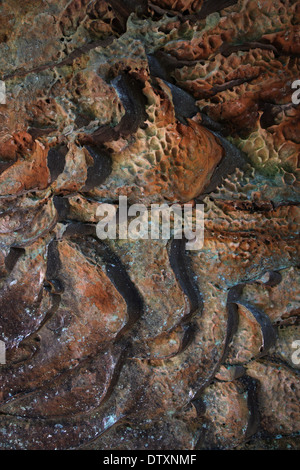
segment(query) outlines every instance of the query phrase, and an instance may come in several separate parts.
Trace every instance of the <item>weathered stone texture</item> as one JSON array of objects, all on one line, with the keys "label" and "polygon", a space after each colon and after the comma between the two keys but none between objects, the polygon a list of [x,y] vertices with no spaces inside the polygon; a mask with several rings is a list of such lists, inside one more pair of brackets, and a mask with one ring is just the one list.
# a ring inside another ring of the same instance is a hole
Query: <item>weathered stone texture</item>
[{"label": "weathered stone texture", "polygon": [[[300,416],[299,354],[296,349],[299,341],[299,194],[300,106],[292,102],[292,83],[300,78],[300,3],[294,0],[193,0],[26,0],[4,0],[0,2],[0,79],[6,84],[6,104],[0,104],[0,340],[6,342],[6,365],[0,365],[0,449],[106,449],[133,450],[256,449],[299,448]],[[202,249],[188,252],[184,240],[99,240],[96,235],[97,207],[105,201],[117,206],[119,196],[127,196],[130,203],[205,204],[205,239]]]}]

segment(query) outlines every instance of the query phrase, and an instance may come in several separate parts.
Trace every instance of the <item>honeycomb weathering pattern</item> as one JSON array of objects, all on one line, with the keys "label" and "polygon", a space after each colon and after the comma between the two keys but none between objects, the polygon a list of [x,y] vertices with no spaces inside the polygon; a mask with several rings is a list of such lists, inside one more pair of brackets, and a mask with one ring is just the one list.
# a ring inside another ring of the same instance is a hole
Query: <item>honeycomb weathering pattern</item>
[{"label": "honeycomb weathering pattern", "polygon": [[[6,343],[6,364],[0,364],[0,449],[190,450],[197,449],[299,449],[300,415],[299,366],[293,345],[299,338],[299,195],[300,107],[292,102],[292,83],[300,77],[300,2],[290,0],[191,1],[187,0],[27,0],[4,0],[0,2],[0,80],[5,81],[6,103],[0,105],[0,340]],[[120,195],[127,196],[130,203],[203,203],[205,207],[205,242],[201,251],[185,251],[185,240],[113,240],[102,242],[95,236],[97,202],[117,203]]]}]

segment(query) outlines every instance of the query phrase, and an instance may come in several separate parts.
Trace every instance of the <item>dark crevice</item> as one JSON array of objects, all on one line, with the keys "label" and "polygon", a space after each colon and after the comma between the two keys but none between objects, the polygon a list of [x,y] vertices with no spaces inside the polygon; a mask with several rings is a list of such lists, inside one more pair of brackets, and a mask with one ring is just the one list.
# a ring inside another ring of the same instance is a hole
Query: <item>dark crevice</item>
[{"label": "dark crevice", "polygon": [[94,165],[88,168],[87,175],[87,179],[84,186],[83,191],[89,191],[105,182],[105,181],[111,173],[112,169],[112,161],[111,157],[106,150],[97,148],[92,146],[87,145],[86,148],[90,155],[93,159]]},{"label": "dark crevice", "polygon": [[169,82],[164,80],[164,81],[169,88],[172,94],[172,98],[176,117],[179,121],[187,122],[184,120],[187,118],[191,118],[199,112],[199,109],[194,98],[187,92],[175,85]]},{"label": "dark crevice", "polygon": [[98,241],[97,252],[105,264],[106,272],[109,278],[124,299],[127,305],[129,319],[126,325],[119,333],[116,338],[116,341],[136,323],[142,315],[144,307],[142,298],[139,292],[127,273],[127,272],[125,267],[119,258],[104,242]]},{"label": "dark crevice", "polygon": [[197,285],[193,278],[191,270],[189,264],[189,260],[185,253],[186,244],[186,240],[182,239],[173,239],[170,245],[169,252],[169,259],[171,267],[180,286],[185,295],[188,297],[190,305],[190,311],[189,316],[185,317],[185,321],[189,319],[192,315],[202,309],[203,305],[203,301],[202,296],[198,289]]},{"label": "dark crevice", "polygon": [[249,416],[248,423],[245,435],[246,439],[247,439],[256,434],[259,429],[260,423],[260,417],[258,397],[259,381],[246,375],[238,380],[239,382],[245,386],[248,394],[247,399],[247,403],[249,411]]},{"label": "dark crevice", "polygon": [[51,148],[48,152],[47,161],[47,165],[50,171],[51,183],[55,181],[62,172],[64,171],[66,159],[66,156],[68,152],[68,147],[65,145],[61,146],[59,146]]},{"label": "dark crevice", "polygon": [[[148,55],[148,62],[151,76],[155,78],[161,78],[170,89],[172,96],[176,119],[186,124],[186,118],[191,118],[197,114],[201,115],[202,125],[208,129],[218,132],[223,132],[223,126],[213,120],[205,114],[201,112],[196,103],[197,101],[191,94],[174,83],[174,81],[170,75],[166,70],[170,71],[170,67],[163,68],[162,64],[164,60],[160,61],[155,55]],[[173,68],[177,68],[175,64]]]},{"label": "dark crevice", "polygon": [[49,244],[48,248],[47,261],[47,267],[46,272],[45,279],[58,279],[59,273],[61,269],[61,262],[58,249],[58,243],[56,240],[52,240]]},{"label": "dark crevice", "polygon": [[57,129],[55,128],[44,128],[30,127],[28,130],[28,134],[30,134],[33,140],[35,140],[41,137],[46,136],[52,133],[57,131]]},{"label": "dark crevice", "polygon": [[111,83],[117,92],[121,100],[126,112],[126,114],[121,121],[121,130],[120,128],[121,135],[129,135],[135,132],[141,126],[142,126],[147,118],[146,108],[147,100],[143,92],[144,85],[136,79],[128,74],[123,74],[113,79]]},{"label": "dark crevice", "polygon": [[247,162],[242,152],[221,135],[217,132],[210,130],[220,142],[225,152],[225,154],[220,163],[215,170],[211,179],[209,183],[206,187],[204,193],[197,199],[201,200],[205,197],[210,193],[216,190],[218,186],[222,183],[223,179],[235,172],[238,168],[242,170],[246,168]]},{"label": "dark crevice", "polygon": [[[27,337],[25,341],[35,340],[36,342],[36,337],[37,335],[46,324],[50,321],[57,311],[60,305],[61,300],[61,296],[60,293],[51,292],[52,307],[49,309],[46,314],[45,317],[39,326],[37,330],[28,337]],[[37,348],[36,353],[39,352]]]},{"label": "dark crevice", "polygon": [[63,235],[64,238],[81,237],[96,236],[96,225],[90,224],[85,224],[78,222],[73,222],[75,223],[70,223],[67,227]]},{"label": "dark crevice", "polygon": [[25,253],[25,248],[11,247],[9,252],[5,259],[5,264],[6,268],[9,273],[11,272],[18,261]]},{"label": "dark crevice", "polygon": [[227,299],[227,304],[226,306],[228,318],[227,316],[227,326],[226,335],[223,353],[219,363],[221,365],[225,360],[228,354],[230,343],[232,342],[233,338],[237,331],[239,322],[239,316],[238,309],[237,305],[232,303]]},{"label": "dark crevice", "polygon": [[185,331],[180,347],[176,355],[183,353],[192,343],[195,337],[195,335],[198,329],[198,327],[196,323],[191,322],[190,324],[184,325]]},{"label": "dark crevice", "polygon": [[238,45],[232,45],[224,43],[217,52],[220,53],[224,56],[227,57],[233,53],[241,51],[245,51],[246,52],[258,48],[264,50],[269,50],[274,52],[277,56],[279,55],[278,51],[275,46],[269,44],[258,42],[249,42]]},{"label": "dark crevice", "polygon": [[264,284],[267,286],[273,287],[276,286],[281,283],[282,279],[282,277],[281,273],[274,271],[269,271],[268,274],[269,274],[269,278]]},{"label": "dark crevice", "polygon": [[126,25],[129,15],[134,12],[139,16],[147,14],[148,8],[148,0],[108,0],[108,2],[112,7],[116,16],[119,21],[122,29],[121,33],[126,31]]},{"label": "dark crevice", "polygon": [[201,399],[201,396],[206,387],[210,385],[214,379],[216,374],[220,367],[224,362],[227,356],[229,349],[230,344],[234,336],[237,331],[239,320],[238,309],[237,305],[227,300],[226,311],[227,309],[227,324],[223,350],[214,367],[204,382],[194,395],[192,402],[196,400]]},{"label": "dark crevice", "polygon": [[14,161],[10,161],[4,162],[0,161],[0,175],[5,171],[11,166],[16,162]]},{"label": "dark crevice", "polygon": [[237,86],[239,86],[245,83],[248,83],[256,79],[260,76],[260,73],[256,73],[258,74],[249,78],[243,78],[231,80],[220,85],[214,85],[206,94],[209,99],[217,94],[227,90],[229,90]]},{"label": "dark crevice", "polygon": [[253,316],[260,326],[261,328],[263,338],[263,342],[260,353],[258,357],[260,357],[266,353],[275,343],[277,336],[275,330],[269,317],[264,312],[260,311],[257,307],[253,306],[250,302],[243,300],[242,295],[245,284],[240,284],[231,288],[228,294],[228,309],[234,309],[238,310],[238,305],[245,307]]},{"label": "dark crevice", "polygon": [[274,126],[272,125],[277,125],[277,119],[278,115],[282,112],[288,111],[292,109],[297,107],[292,103],[288,103],[284,105],[279,105],[271,103],[265,102],[261,102],[263,103],[258,103],[259,107],[259,109],[263,112],[260,118],[260,123],[262,128],[265,129],[269,129],[267,128]]},{"label": "dark crevice", "polygon": [[158,50],[151,54],[147,55],[149,66],[151,76],[152,75],[168,81],[175,81],[171,75],[174,70],[186,66],[193,66],[202,62],[198,60],[183,60],[173,56],[167,53],[162,50]]},{"label": "dark crevice", "polygon": [[147,101],[145,96],[143,93],[143,84],[133,77],[125,73],[112,80],[111,84],[116,90],[125,109],[125,114],[117,126],[113,127],[107,126],[103,126],[98,129],[92,134],[91,138],[87,138],[87,141],[92,140],[97,145],[112,141],[117,140],[121,137],[127,137],[137,131],[139,127],[143,127],[147,118],[146,107]]},{"label": "dark crevice", "polygon": [[70,205],[69,201],[67,197],[59,196],[54,196],[53,199],[53,203],[58,214],[58,222],[64,221],[68,219],[68,217],[70,209]]},{"label": "dark crevice", "polygon": [[168,70],[167,72],[167,68],[163,62],[154,54],[149,54],[147,56],[150,75],[154,77],[157,77],[166,81],[170,81],[170,75]]}]

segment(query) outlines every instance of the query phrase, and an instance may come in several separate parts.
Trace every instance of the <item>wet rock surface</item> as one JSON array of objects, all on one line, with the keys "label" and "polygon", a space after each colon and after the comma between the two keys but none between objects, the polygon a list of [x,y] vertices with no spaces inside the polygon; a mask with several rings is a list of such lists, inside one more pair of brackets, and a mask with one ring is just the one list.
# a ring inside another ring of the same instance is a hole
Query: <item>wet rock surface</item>
[{"label": "wet rock surface", "polygon": [[[299,449],[300,416],[299,351],[299,195],[300,107],[292,102],[292,83],[300,78],[300,3],[292,0],[254,1],[124,0],[41,0],[37,1],[3,0],[0,4],[0,79],[6,83],[6,104],[0,104],[0,340],[6,344],[6,364],[0,364],[0,449],[102,449],[106,450],[287,449]],[[132,203],[205,204],[205,239],[201,250],[188,251],[184,240],[99,240],[96,234],[97,209],[102,202],[118,206],[119,196],[125,196]]]}]

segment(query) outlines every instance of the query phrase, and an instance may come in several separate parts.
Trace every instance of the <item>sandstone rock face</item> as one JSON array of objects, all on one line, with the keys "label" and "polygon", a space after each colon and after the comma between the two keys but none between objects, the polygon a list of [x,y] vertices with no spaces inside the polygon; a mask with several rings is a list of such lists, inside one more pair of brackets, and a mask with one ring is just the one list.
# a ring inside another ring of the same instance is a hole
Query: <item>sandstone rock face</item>
[{"label": "sandstone rock face", "polygon": [[[0,103],[0,339],[6,346],[6,362],[0,365],[0,449],[178,450],[215,449],[299,449],[300,416],[299,241],[299,192],[300,106],[293,99],[293,82],[300,79],[300,4],[293,0],[254,1],[120,0],[4,0],[0,2],[0,80],[5,83],[6,99]],[[205,218],[204,244],[200,250],[188,251],[185,240],[115,239],[100,241],[96,234],[98,204],[109,203],[118,208],[119,196],[127,196],[129,203],[204,204]]]}]

